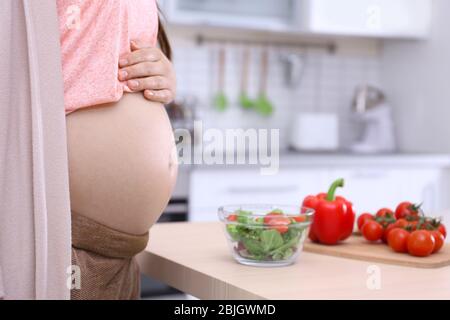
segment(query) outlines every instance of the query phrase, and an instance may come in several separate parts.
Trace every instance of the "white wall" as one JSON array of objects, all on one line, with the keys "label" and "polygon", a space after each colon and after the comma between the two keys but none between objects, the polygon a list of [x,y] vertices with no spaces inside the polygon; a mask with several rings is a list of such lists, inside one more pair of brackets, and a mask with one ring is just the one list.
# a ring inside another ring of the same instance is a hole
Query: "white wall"
[{"label": "white wall", "polygon": [[[218,31],[185,30],[171,26],[169,31],[174,50],[174,60],[178,81],[178,93],[180,97],[194,95],[198,98],[204,126],[223,128],[227,127],[280,128],[281,148],[286,148],[290,129],[290,121],[293,113],[317,111],[337,113],[341,121],[341,145],[346,146],[353,137],[353,131],[348,121],[352,98],[357,85],[368,83],[374,85],[379,85],[380,58],[378,41],[371,39],[350,39],[346,38],[332,39],[337,46],[336,54],[328,54],[322,50],[312,49],[294,49],[293,52],[302,52],[307,55],[304,75],[301,83],[297,87],[287,88],[284,81],[280,59],[280,53],[293,51],[289,47],[279,46],[269,46],[269,63],[268,96],[275,106],[275,114],[269,118],[262,117],[253,111],[245,111],[236,104],[240,89],[242,45],[223,42],[209,43],[199,46],[195,41],[195,36],[201,34],[216,39],[228,39]],[[223,47],[227,49],[226,78],[225,92],[231,103],[227,111],[222,113],[215,111],[211,104],[211,98],[217,91],[217,47]],[[261,47],[251,45],[249,93],[252,97],[257,95],[259,80],[259,60]],[[270,35],[264,34],[241,32],[240,37],[244,39],[269,41]],[[284,42],[300,43],[305,41],[304,37],[296,39],[285,38]],[[280,41],[281,35],[274,35],[273,41]],[[323,41],[325,40],[306,38],[307,41]]]},{"label": "white wall", "polygon": [[381,82],[394,109],[395,118],[398,128],[398,136],[400,147],[403,151],[450,152],[450,0],[433,0],[432,32],[429,39],[424,41],[385,41],[382,52],[381,75]]}]

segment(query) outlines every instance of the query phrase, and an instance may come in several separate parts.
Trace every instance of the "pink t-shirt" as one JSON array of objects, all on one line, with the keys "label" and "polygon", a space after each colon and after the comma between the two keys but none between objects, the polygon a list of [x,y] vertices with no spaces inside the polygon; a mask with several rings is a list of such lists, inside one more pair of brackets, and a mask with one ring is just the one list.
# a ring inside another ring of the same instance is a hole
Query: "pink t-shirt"
[{"label": "pink t-shirt", "polygon": [[69,113],[80,108],[120,100],[124,91],[130,91],[126,84],[118,80],[119,59],[131,51],[130,46],[130,40],[139,40],[139,43],[150,46],[156,46],[158,27],[158,14],[155,0],[57,0],[57,5],[59,20],[64,88],[65,110]]}]

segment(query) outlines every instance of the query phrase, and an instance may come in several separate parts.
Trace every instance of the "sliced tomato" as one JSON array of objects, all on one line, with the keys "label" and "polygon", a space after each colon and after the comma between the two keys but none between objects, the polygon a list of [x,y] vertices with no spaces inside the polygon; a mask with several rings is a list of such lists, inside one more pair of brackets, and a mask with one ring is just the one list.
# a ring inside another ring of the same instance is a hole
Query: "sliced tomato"
[{"label": "sliced tomato", "polygon": [[282,234],[287,232],[289,229],[289,225],[291,222],[291,220],[289,218],[285,217],[273,217],[266,223],[269,227],[269,228],[277,230],[278,232]]},{"label": "sliced tomato", "polygon": [[269,223],[271,219],[276,218],[277,218],[283,215],[283,213],[281,212],[275,211],[271,211],[273,212],[270,212],[264,216],[264,224],[268,224]]},{"label": "sliced tomato", "polygon": [[232,214],[227,217],[228,221],[235,221],[237,220],[237,216],[236,214]]},{"label": "sliced tomato", "polygon": [[296,221],[295,222],[299,223],[304,222],[307,220],[307,216],[305,215],[298,215],[300,216],[295,216],[292,218]]}]

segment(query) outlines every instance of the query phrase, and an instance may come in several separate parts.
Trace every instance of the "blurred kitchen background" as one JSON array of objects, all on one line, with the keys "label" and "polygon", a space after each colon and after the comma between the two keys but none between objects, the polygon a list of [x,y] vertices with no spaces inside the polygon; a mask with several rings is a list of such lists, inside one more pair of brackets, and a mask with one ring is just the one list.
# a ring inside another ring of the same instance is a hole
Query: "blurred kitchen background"
[{"label": "blurred kitchen background", "polygon": [[[204,128],[275,128],[280,130],[280,167],[278,175],[260,175],[259,165],[181,165],[176,190],[161,221],[208,221],[217,219],[216,211],[219,205],[237,203],[267,203],[300,204],[306,195],[325,191],[334,178],[343,177],[347,182],[342,194],[352,200],[358,214],[366,211],[373,212],[382,207],[394,208],[401,201],[423,202],[423,208],[428,214],[442,217],[450,222],[450,81],[450,1],[446,0],[159,0],[174,52],[174,60],[178,81],[178,99],[167,108],[174,127],[191,129],[194,120],[202,120]],[[174,290],[146,279],[143,285],[143,295],[168,293]],[[249,103],[262,96],[256,104]]]}]

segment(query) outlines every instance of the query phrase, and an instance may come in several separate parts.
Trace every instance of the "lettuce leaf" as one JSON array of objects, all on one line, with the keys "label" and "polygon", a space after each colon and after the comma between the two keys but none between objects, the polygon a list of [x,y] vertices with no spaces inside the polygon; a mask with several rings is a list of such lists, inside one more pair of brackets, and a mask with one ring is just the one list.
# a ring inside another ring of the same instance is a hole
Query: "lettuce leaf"
[{"label": "lettuce leaf", "polygon": [[263,248],[265,253],[268,253],[273,250],[283,245],[284,242],[282,237],[279,232],[273,229],[269,230],[266,230],[262,231],[260,236],[262,245]]}]

